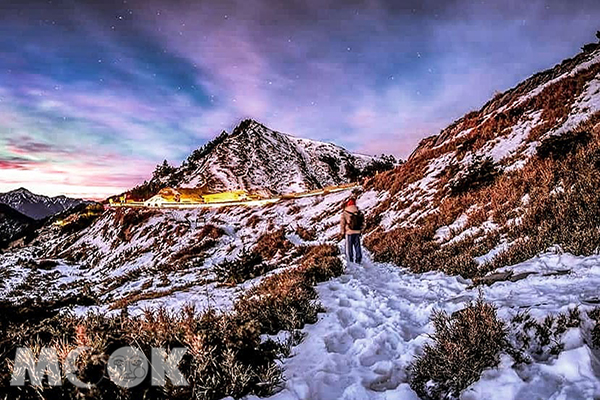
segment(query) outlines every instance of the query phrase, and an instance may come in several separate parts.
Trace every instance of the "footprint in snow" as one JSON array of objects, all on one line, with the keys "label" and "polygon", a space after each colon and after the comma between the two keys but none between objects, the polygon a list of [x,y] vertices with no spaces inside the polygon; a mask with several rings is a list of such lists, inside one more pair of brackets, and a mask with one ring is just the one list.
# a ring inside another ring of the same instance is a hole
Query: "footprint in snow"
[{"label": "footprint in snow", "polygon": [[341,326],[345,328],[355,322],[355,317],[353,313],[350,309],[345,308],[338,310],[336,314],[340,322]]},{"label": "footprint in snow", "polygon": [[350,301],[346,298],[340,298],[338,301],[338,305],[341,307],[349,307],[351,306]]},{"label": "footprint in snow", "polygon": [[349,327],[347,331],[348,333],[354,340],[366,338],[367,334],[365,329],[360,322],[358,322],[353,325]]},{"label": "footprint in snow", "polygon": [[338,333],[334,333],[327,336],[323,339],[327,350],[329,353],[333,353],[346,354],[351,347],[354,342],[353,338],[345,332]]}]

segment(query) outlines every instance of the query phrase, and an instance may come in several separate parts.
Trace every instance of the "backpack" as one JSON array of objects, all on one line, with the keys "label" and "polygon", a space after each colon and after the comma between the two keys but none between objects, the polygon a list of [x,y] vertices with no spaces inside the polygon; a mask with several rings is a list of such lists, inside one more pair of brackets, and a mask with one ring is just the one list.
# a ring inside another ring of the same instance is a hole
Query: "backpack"
[{"label": "backpack", "polygon": [[348,212],[350,216],[349,221],[349,229],[352,230],[358,231],[362,230],[364,223],[364,216],[363,214],[360,210],[355,213]]}]

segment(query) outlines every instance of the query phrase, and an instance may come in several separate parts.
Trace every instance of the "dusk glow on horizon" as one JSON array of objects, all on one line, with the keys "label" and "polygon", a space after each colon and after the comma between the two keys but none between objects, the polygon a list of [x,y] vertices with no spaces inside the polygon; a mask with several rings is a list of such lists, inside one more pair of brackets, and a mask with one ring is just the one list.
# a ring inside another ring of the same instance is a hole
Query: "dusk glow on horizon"
[{"label": "dusk glow on horizon", "polygon": [[0,0],[0,193],[24,186],[35,193],[100,199],[123,191],[150,178],[154,167],[164,159],[177,166],[194,150],[225,130],[230,131],[244,118],[253,118],[272,129],[297,136],[336,143],[355,152],[407,157],[422,138],[435,134],[468,111],[481,107],[497,91],[504,91],[530,75],[575,55],[583,44],[594,41],[600,18],[600,4],[597,0],[567,1],[381,1],[252,1],[122,0],[118,1]]}]

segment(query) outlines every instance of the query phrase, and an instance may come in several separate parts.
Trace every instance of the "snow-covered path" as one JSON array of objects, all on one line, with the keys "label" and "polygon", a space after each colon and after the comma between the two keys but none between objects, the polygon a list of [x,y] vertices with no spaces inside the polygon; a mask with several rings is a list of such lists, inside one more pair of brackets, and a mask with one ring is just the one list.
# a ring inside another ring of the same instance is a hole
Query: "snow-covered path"
[{"label": "snow-covered path", "polygon": [[464,300],[460,294],[464,292],[466,283],[456,278],[437,273],[415,275],[397,267],[373,263],[367,257],[363,265],[349,264],[343,276],[318,286],[320,301],[327,307],[327,312],[317,324],[307,327],[307,338],[294,349],[294,356],[285,361],[284,366],[287,377],[286,389],[274,396],[274,399],[409,399],[417,397],[408,386],[406,370],[416,350],[428,336],[422,334],[430,332],[429,319],[432,308],[459,309]]},{"label": "snow-covered path", "polygon": [[[535,317],[563,312],[576,305],[585,309],[587,300],[596,293],[600,282],[600,256],[577,257],[566,254],[546,254],[510,268],[517,272],[534,270],[537,274],[517,282],[501,282],[487,287],[468,289],[469,281],[439,273],[414,274],[405,269],[390,265],[373,263],[368,256],[362,266],[347,264],[345,275],[318,285],[319,298],[327,310],[316,324],[305,327],[306,339],[293,349],[293,355],[283,362],[286,378],[285,388],[271,398],[278,400],[317,399],[418,399],[408,384],[407,368],[418,349],[422,347],[432,329],[430,318],[433,309],[443,309],[450,313],[463,308],[466,301],[476,299],[481,291],[485,299],[498,307],[499,316],[507,320],[517,312],[529,309]],[[600,369],[596,350],[592,350],[579,327],[568,332],[564,352],[556,359],[530,364],[519,373],[514,370],[510,359],[504,354],[500,367],[483,373],[482,379],[463,392],[461,399],[518,399],[525,395],[531,398],[549,399],[576,398],[585,399],[600,395],[600,380],[595,371]],[[552,277],[547,273],[569,269],[571,273]]]}]

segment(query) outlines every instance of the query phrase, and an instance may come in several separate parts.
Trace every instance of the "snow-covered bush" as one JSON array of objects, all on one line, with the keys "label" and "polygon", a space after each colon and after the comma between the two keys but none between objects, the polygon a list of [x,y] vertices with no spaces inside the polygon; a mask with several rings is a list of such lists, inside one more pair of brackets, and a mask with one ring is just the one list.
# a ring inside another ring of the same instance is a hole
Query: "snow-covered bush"
[{"label": "snow-covered bush", "polygon": [[579,308],[573,308],[567,313],[561,314],[554,316],[549,314],[542,322],[538,321],[527,312],[518,313],[511,321],[510,328],[509,341],[511,345],[508,351],[517,363],[529,363],[533,361],[547,361],[549,357],[556,356],[562,352],[564,348],[563,337],[569,328],[578,328],[581,324],[581,318]]},{"label": "snow-covered bush", "polygon": [[595,348],[600,348],[600,308],[596,308],[587,313],[592,320],[594,324],[591,331],[591,335],[592,343]]},{"label": "snow-covered bush", "polygon": [[438,399],[457,398],[462,390],[478,380],[484,370],[495,367],[499,364],[500,354],[506,347],[506,339],[507,333],[505,324],[497,316],[495,307],[481,299],[469,304],[463,309],[450,315],[442,311],[437,311],[433,314],[432,321],[436,332],[432,335],[433,343],[425,345],[422,355],[416,357],[410,367],[410,387],[423,399]]},{"label": "snow-covered bush", "polygon": [[296,233],[302,240],[307,241],[312,241],[316,239],[316,230],[313,228],[306,228],[302,226],[298,226],[296,229]]},{"label": "snow-covered bush", "polygon": [[114,213],[114,226],[118,228],[117,238],[127,242],[131,240],[132,234],[135,228],[147,221],[153,216],[158,214],[159,212],[155,210],[143,209],[142,210],[126,208],[118,208]]}]

